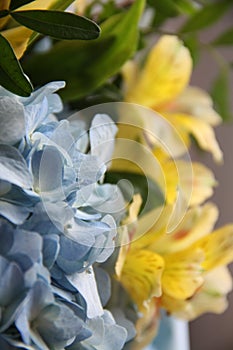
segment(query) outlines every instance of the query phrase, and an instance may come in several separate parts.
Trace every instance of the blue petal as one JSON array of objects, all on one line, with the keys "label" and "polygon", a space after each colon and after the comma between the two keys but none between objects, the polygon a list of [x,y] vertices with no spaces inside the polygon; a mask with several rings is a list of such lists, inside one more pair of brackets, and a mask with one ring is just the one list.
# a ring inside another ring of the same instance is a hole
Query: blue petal
[{"label": "blue petal", "polygon": [[0,98],[0,143],[8,144],[9,145],[13,145],[22,139],[25,134],[25,123],[24,110],[23,105],[16,99],[18,98],[4,96]]},{"label": "blue petal", "polygon": [[47,235],[43,237],[43,262],[45,266],[49,269],[51,269],[57,258],[59,251],[60,247],[59,242],[59,236],[54,234],[50,234],[52,235]]},{"label": "blue petal", "polygon": [[83,321],[77,317],[71,309],[64,305],[60,303],[55,304],[47,307],[42,311],[37,319],[36,324],[37,324],[36,329],[39,333],[42,338],[48,346],[55,348],[62,348],[67,345],[72,341],[72,342],[78,333],[81,332],[85,325]]},{"label": "blue petal", "polygon": [[6,145],[0,145],[0,178],[18,186],[28,189],[32,187],[32,179],[28,169],[25,161],[21,154],[14,147]]},{"label": "blue petal", "polygon": [[47,192],[52,191],[58,189],[62,189],[63,165],[63,160],[61,155],[59,151],[54,147],[49,146],[43,151],[38,151],[33,154],[31,164],[34,177],[34,187],[37,191],[42,192]]},{"label": "blue petal", "polygon": [[101,163],[106,163],[110,161],[113,153],[115,141],[115,136],[117,132],[117,128],[115,124],[108,115],[104,114],[97,114],[93,119],[90,130],[90,138],[91,154],[97,156]]},{"label": "blue petal", "polygon": [[27,98],[20,98],[21,101],[25,106],[29,104],[36,104],[41,103],[44,98],[52,94],[65,86],[65,82],[63,81],[54,81],[56,82],[51,82],[42,87],[35,91]]},{"label": "blue petal", "polygon": [[11,303],[23,289],[24,285],[23,273],[22,272],[18,265],[13,262],[7,262],[7,264],[6,265],[6,260],[2,257],[0,255],[0,269],[1,273],[0,288],[0,302],[1,306],[5,306],[5,307]]},{"label": "blue petal", "polygon": [[2,219],[0,219],[0,233],[1,231],[0,238],[0,253],[3,257],[4,256],[8,253],[12,246],[14,241],[14,230],[13,225],[9,224],[6,220]]},{"label": "blue petal", "polygon": [[22,266],[26,269],[30,268],[30,267],[33,263],[38,262],[41,260],[42,243],[42,239],[40,235],[34,232],[28,232],[23,230],[17,229],[14,233],[14,241],[13,245],[7,255],[16,261]]},{"label": "blue petal", "polygon": [[5,201],[1,201],[0,199],[0,215],[1,215],[6,218],[13,223],[17,225],[21,225],[26,219],[31,211],[26,207],[12,204]]}]

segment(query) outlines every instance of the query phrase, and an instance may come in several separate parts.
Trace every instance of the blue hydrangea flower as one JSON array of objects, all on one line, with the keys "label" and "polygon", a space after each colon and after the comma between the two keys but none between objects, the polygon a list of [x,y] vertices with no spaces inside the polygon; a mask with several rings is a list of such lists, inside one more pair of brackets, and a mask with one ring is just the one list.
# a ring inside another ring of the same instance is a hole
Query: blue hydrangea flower
[{"label": "blue hydrangea flower", "polygon": [[110,340],[114,342],[114,350],[121,350],[127,338],[127,332],[124,327],[117,325],[110,312],[103,308],[110,294],[110,284],[106,273],[98,273],[98,278],[107,281],[104,293],[100,293],[100,287],[97,283],[93,265],[104,263],[114,252],[118,224],[124,213],[124,200],[117,186],[103,183],[107,163],[110,159],[114,146],[114,139],[117,129],[115,125],[107,115],[95,115],[88,132],[80,120],[57,120],[54,114],[62,110],[62,103],[55,91],[64,86],[64,82],[53,82],[37,90],[28,98],[18,97],[0,87],[0,270],[1,274],[0,289],[0,349],[15,349],[19,348],[39,350],[50,349],[88,349],[105,350],[109,349]]}]

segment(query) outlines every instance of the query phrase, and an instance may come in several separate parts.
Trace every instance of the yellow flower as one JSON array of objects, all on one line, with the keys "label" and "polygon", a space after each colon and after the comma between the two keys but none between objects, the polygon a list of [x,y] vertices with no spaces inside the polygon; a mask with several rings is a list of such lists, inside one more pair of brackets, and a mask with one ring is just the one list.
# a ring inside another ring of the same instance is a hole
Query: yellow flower
[{"label": "yellow flower", "polygon": [[[175,202],[177,195],[177,187],[182,187],[182,191],[185,199],[187,203],[191,206],[198,205],[202,203],[207,199],[212,196],[213,192],[213,187],[215,187],[217,183],[213,174],[212,171],[202,164],[197,162],[193,162],[190,164],[183,160],[174,160],[166,158],[160,162],[161,166],[163,170],[163,177],[158,177],[157,180],[161,188],[165,192],[166,196],[167,203],[171,204]],[[191,165],[192,173],[190,174],[189,168]],[[164,185],[164,177],[165,179],[165,188],[163,189]]]},{"label": "yellow flower", "polygon": [[[151,219],[151,213],[147,214],[139,220],[137,231],[127,250],[124,245],[124,254],[119,255],[121,269],[117,269],[117,277],[135,302],[145,318],[148,326],[148,318],[149,306],[157,299],[160,305],[170,313],[190,319],[206,311],[221,312],[226,306],[225,296],[231,288],[231,282],[224,266],[233,260],[233,225],[228,225],[212,232],[213,227],[218,216],[217,208],[209,202],[203,206],[197,206],[188,210],[182,221],[171,233],[167,235],[167,229],[170,216],[172,212],[172,206],[166,206],[161,215],[148,232],[141,236],[146,222]],[[224,285],[218,286],[217,281],[219,277]],[[139,321],[143,324],[143,320]]]},{"label": "yellow flower", "polygon": [[192,320],[206,312],[211,312],[219,314],[225,311],[228,305],[227,295],[232,289],[232,278],[230,273],[227,267],[221,266],[205,274],[204,282],[200,289],[195,293],[193,297],[187,300],[180,300],[164,295],[162,299],[162,303],[161,306],[165,308],[168,312],[179,318],[188,320]]},{"label": "yellow flower", "polygon": [[134,62],[128,62],[123,68],[123,74],[125,85],[125,101],[140,104],[153,109],[158,112],[172,124],[182,138],[186,145],[190,146],[190,140],[189,135],[193,135],[196,139],[200,147],[207,151],[211,152],[215,160],[220,162],[222,159],[222,153],[216,140],[212,126],[220,123],[221,119],[213,109],[212,101],[208,95],[200,89],[187,86],[189,81],[192,70],[192,61],[188,50],[178,38],[174,36],[164,35],[152,49],[148,56],[143,68],[140,70]]}]

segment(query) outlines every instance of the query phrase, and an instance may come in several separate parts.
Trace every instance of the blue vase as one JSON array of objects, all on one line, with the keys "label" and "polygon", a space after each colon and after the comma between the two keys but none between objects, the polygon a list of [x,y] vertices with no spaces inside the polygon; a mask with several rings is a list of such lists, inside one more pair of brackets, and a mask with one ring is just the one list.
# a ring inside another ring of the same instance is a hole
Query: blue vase
[{"label": "blue vase", "polygon": [[150,345],[145,348],[145,350],[190,350],[189,339],[189,334],[188,323],[174,318],[170,316],[166,316],[164,312],[161,318],[160,327],[157,335],[154,341]]}]

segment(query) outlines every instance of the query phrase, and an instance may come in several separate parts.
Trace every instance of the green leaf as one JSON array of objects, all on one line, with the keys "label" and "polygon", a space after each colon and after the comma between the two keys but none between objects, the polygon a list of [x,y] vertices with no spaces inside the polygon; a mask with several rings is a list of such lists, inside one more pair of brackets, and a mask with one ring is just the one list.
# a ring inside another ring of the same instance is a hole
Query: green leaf
[{"label": "green leaf", "polygon": [[[105,182],[114,184],[118,184],[126,201],[130,201],[132,196],[131,189],[135,189],[133,194],[139,193],[142,198],[142,204],[140,212],[146,213],[164,204],[165,199],[158,185],[150,178],[140,174],[126,172],[120,171],[108,171],[105,176]],[[130,182],[132,186],[128,186],[128,181]],[[119,181],[125,179],[127,182]]]},{"label": "green leaf", "polygon": [[0,34],[0,84],[5,88],[15,94],[26,97],[30,95],[32,91],[32,86],[27,78],[24,74],[20,65],[15,55],[13,50],[7,40]]},{"label": "green leaf", "polygon": [[[54,2],[50,5],[48,9],[51,10],[57,10],[62,11],[66,9],[67,9],[68,6],[74,2],[74,0],[55,0],[55,2]],[[30,40],[29,41],[28,46],[32,44],[37,38],[40,35],[36,32],[34,32],[31,36]]]},{"label": "green leaf", "polygon": [[171,0],[166,0],[160,1],[148,0],[149,5],[155,8],[156,11],[166,16],[167,17],[172,17],[176,16],[180,14],[192,14],[197,11],[196,10],[191,0],[175,0],[177,1]]},{"label": "green leaf", "polygon": [[9,15],[9,10],[1,10],[0,13],[0,18],[1,18],[5,17]]},{"label": "green leaf", "polygon": [[100,30],[98,26],[92,21],[86,18],[69,13],[65,13],[60,11],[36,10],[30,10],[28,11],[22,11],[12,12],[11,15],[16,21],[25,26],[29,28],[42,34],[51,36],[58,39],[69,40],[75,39],[86,40],[95,39],[100,35]]},{"label": "green leaf", "polygon": [[230,71],[228,67],[224,67],[220,70],[219,74],[213,84],[211,94],[212,97],[217,111],[221,116],[224,121],[229,121],[232,117],[230,111]]},{"label": "green leaf", "polygon": [[95,90],[106,82],[108,78],[117,73],[121,67],[134,53],[137,47],[138,41],[138,23],[144,7],[144,0],[137,0],[127,12],[121,13],[111,17],[102,24],[102,34],[100,38],[94,41],[88,42],[61,42],[56,44],[49,52],[32,57],[23,65],[25,70],[36,84],[40,85],[46,82],[54,80],[64,79],[67,83],[66,87],[61,94],[64,100],[76,100]]},{"label": "green leaf", "polygon": [[149,5],[153,7],[158,13],[162,14],[167,17],[173,17],[178,15],[178,12],[173,0],[166,0],[160,1],[148,0]]},{"label": "green leaf", "polygon": [[10,6],[10,10],[12,11],[18,8],[20,8],[20,7],[32,2],[36,1],[34,0],[11,0]]},{"label": "green leaf", "polygon": [[194,15],[190,17],[181,29],[181,33],[195,31],[205,28],[216,22],[217,20],[221,18],[224,13],[228,10],[231,5],[232,7],[232,1],[230,0],[222,0],[224,1],[209,4],[205,6],[200,10],[194,13]]},{"label": "green leaf", "polygon": [[196,7],[194,6],[192,1],[188,0],[175,0],[174,3],[176,7],[181,14],[186,14],[191,15],[195,13],[196,11]]},{"label": "green leaf", "polygon": [[216,39],[212,42],[212,45],[218,46],[225,45],[233,45],[233,28],[231,28],[229,29],[223,33]]},{"label": "green leaf", "polygon": [[189,49],[193,62],[194,66],[196,65],[199,59],[200,53],[200,48],[199,41],[197,37],[197,36],[192,34],[192,35],[185,36],[185,38],[183,39],[185,46]]}]

